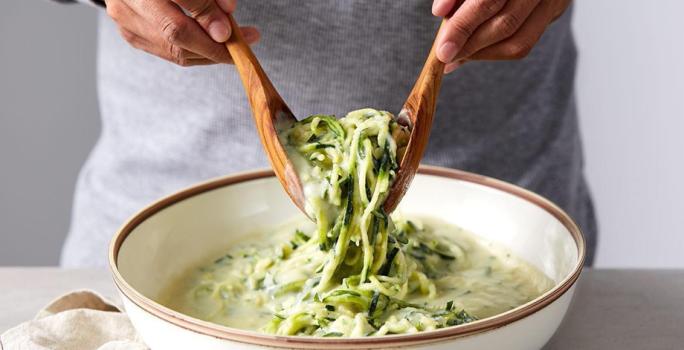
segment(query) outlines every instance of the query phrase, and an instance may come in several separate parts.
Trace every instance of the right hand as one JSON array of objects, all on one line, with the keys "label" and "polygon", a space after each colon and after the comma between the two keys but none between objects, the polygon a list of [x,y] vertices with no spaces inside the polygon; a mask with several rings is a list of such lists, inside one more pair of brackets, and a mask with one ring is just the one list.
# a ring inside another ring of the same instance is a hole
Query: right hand
[{"label": "right hand", "polygon": [[[134,47],[182,66],[204,65],[233,62],[224,44],[231,35],[231,28],[226,13],[232,13],[236,6],[236,0],[106,0],[107,13],[117,24],[123,38]],[[259,38],[259,31],[253,27],[240,27],[241,31],[248,44],[255,43]],[[183,9],[190,15],[184,14]]]}]

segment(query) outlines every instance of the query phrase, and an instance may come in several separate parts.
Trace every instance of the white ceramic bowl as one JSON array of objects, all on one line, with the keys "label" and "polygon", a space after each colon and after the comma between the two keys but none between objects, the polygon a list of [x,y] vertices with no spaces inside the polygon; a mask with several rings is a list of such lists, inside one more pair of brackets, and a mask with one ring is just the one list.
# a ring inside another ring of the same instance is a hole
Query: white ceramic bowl
[{"label": "white ceramic bowl", "polygon": [[471,173],[434,167],[422,167],[398,209],[404,213],[436,216],[508,247],[516,254],[541,270],[556,283],[553,289],[528,303],[502,314],[463,325],[415,334],[343,339],[275,336],[225,327],[196,319],[165,307],[154,301],[169,282],[188,269],[221,254],[239,235],[275,226],[300,214],[281,188],[271,171],[258,171],[228,176],[194,186],[165,198],[144,209],[129,220],[115,236],[110,247],[110,263],[115,282],[121,293],[125,307],[133,323],[147,344],[153,349],[250,349],[266,347],[329,349],[356,348],[391,348],[407,346],[434,349],[539,349],[547,342],[559,325],[567,310],[583,265],[585,246],[583,236],[575,223],[559,208],[544,198],[513,185]]}]

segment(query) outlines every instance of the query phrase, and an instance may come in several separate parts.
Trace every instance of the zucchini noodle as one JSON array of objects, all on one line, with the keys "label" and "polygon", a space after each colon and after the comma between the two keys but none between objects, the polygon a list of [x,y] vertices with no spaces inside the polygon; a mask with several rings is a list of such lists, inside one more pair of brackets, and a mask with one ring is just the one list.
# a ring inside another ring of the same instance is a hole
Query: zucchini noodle
[{"label": "zucchini noodle", "polygon": [[532,299],[552,287],[552,282],[539,272],[507,255],[492,253],[458,229],[450,228],[448,234],[440,234],[430,225],[387,215],[382,206],[396,174],[399,156],[406,145],[409,136],[389,112],[361,108],[340,119],[326,115],[315,115],[286,126],[280,132],[281,141],[286,147],[302,182],[306,201],[306,211],[316,222],[315,228],[298,223],[284,228],[270,242],[252,243],[235,246],[228,254],[184,280],[183,287],[174,289],[167,304],[180,311],[207,320],[279,335],[305,335],[327,337],[355,337],[418,332],[462,324],[508,310]]},{"label": "zucchini noodle", "polygon": [[[327,291],[334,279],[334,274],[344,268],[346,275],[358,275],[358,285],[369,282],[369,276],[376,275],[384,265],[389,269],[387,240],[393,223],[381,208],[398,167],[396,154],[398,145],[392,135],[404,133],[391,114],[370,109],[362,109],[351,113],[339,120],[327,115],[315,115],[298,122],[281,132],[281,136],[293,161],[303,184],[307,211],[318,223],[318,243],[321,249],[330,252],[328,260],[324,266],[320,281],[315,292]],[[401,283],[407,283],[407,277],[405,273],[400,279]],[[405,270],[401,266],[397,266],[399,270]]]}]

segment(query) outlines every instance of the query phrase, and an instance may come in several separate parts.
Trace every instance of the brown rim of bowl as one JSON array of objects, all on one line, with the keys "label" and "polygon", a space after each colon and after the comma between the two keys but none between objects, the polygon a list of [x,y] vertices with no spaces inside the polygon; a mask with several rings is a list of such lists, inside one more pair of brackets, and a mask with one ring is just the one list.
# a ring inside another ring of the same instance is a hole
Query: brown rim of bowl
[{"label": "brown rim of bowl", "polygon": [[109,262],[117,288],[133,303],[147,312],[165,321],[190,331],[222,339],[258,345],[278,347],[318,348],[323,347],[334,349],[352,346],[370,348],[394,346],[407,346],[441,341],[486,332],[509,324],[534,313],[550,304],[568,291],[574,284],[581,273],[585,257],[585,240],[577,224],[561,209],[546,198],[507,182],[464,171],[432,166],[420,165],[419,174],[455,179],[477,184],[500,190],[523,199],[536,205],[551,214],[563,224],[573,237],[578,250],[578,261],[572,273],[552,289],[536,299],[504,313],[467,324],[408,335],[390,335],[379,337],[353,338],[331,338],[288,336],[277,336],[227,327],[196,319],[170,309],[140,294],[127,283],[118,271],[117,258],[121,246],[129,234],[141,223],[159,211],[176,203],[199,194],[230,185],[275,176],[271,170],[259,170],[231,175],[211,180],[185,189],[161,199],[140,211],[127,221],[112,239],[109,249]]}]

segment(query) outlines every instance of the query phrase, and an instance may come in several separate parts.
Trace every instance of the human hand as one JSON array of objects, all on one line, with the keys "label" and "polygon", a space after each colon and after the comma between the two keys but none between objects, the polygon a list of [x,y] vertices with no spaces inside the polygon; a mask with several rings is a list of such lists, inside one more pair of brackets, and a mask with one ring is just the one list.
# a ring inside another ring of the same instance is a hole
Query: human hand
[{"label": "human hand", "polygon": [[[236,6],[236,0],[106,0],[107,13],[117,24],[123,38],[134,47],[182,66],[206,65],[220,63],[232,63],[231,57],[223,43],[231,36],[231,28],[226,13],[232,13]],[[240,27],[241,31],[248,44],[255,43],[259,38],[259,32],[254,27]]]},{"label": "human hand", "polygon": [[435,16],[446,17],[446,22],[441,29],[437,39],[437,58],[446,64],[444,72],[449,73],[468,60],[508,60],[521,59],[527,56],[544,32],[549,24],[562,15],[569,5],[571,0],[434,0],[432,10]]}]

